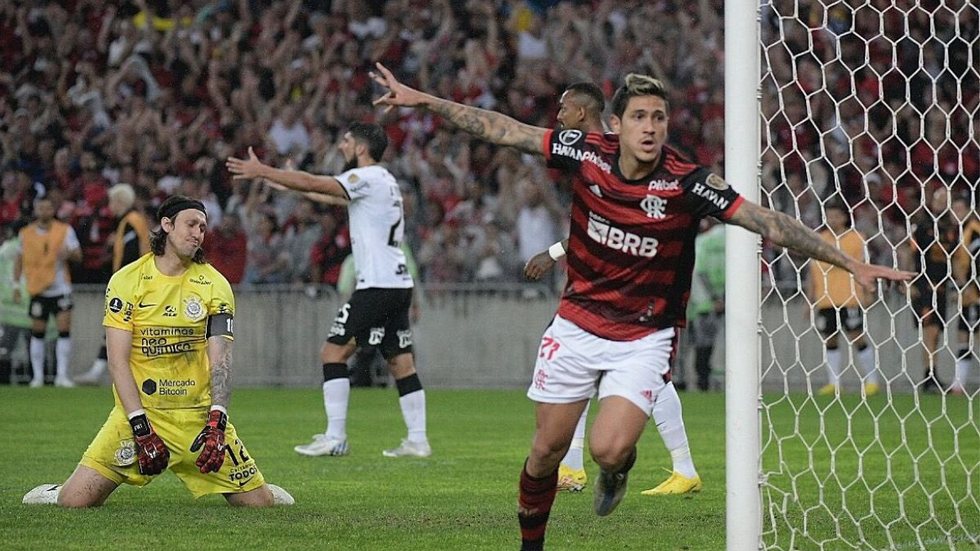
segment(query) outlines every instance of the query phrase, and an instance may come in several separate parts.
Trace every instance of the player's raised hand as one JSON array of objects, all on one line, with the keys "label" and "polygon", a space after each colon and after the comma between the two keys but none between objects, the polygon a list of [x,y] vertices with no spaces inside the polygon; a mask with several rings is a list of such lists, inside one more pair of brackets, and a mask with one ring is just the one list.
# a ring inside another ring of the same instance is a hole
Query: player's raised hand
[{"label": "player's raised hand", "polygon": [[423,104],[426,96],[426,94],[400,83],[394,76],[391,71],[379,62],[375,63],[377,71],[371,71],[369,74],[376,83],[387,88],[388,92],[374,101],[374,105],[382,105],[390,108],[396,106],[415,107]]},{"label": "player's raised hand", "polygon": [[251,146],[248,149],[248,159],[240,159],[233,157],[228,157],[226,161],[226,167],[233,175],[233,179],[250,179],[259,177],[262,170],[265,166],[258,158]]},{"label": "player's raised hand", "polygon": [[855,269],[853,273],[856,282],[864,289],[869,292],[873,292],[876,288],[876,284],[879,279],[890,281],[903,282],[911,281],[916,274],[912,272],[904,271],[888,267],[873,264],[861,263]]},{"label": "player's raised hand", "polygon": [[536,281],[551,269],[555,265],[556,261],[554,261],[546,250],[531,257],[526,264],[523,271],[525,278],[531,281]]}]

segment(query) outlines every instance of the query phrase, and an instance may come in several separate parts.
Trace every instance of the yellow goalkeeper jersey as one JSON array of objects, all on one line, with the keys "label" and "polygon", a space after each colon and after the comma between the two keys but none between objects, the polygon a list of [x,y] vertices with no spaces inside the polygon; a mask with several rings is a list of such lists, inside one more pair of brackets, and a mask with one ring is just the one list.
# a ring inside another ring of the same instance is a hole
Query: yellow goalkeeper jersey
[{"label": "yellow goalkeeper jersey", "polygon": [[[208,406],[211,402],[209,361],[207,354],[208,321],[211,316],[222,314],[229,316],[228,325],[222,333],[231,339],[231,321],[235,306],[233,293],[227,280],[210,264],[192,264],[181,276],[168,276],[158,272],[152,251],[113,274],[106,291],[104,325],[133,333],[130,364],[144,407],[168,409]],[[114,388],[115,404],[122,405]]]},{"label": "yellow goalkeeper jersey", "polygon": [[[843,269],[827,263],[811,260],[810,267],[810,272],[813,283],[813,295],[812,299],[816,300],[815,307],[819,309],[835,307],[852,307],[861,305],[864,301],[863,293],[854,280],[851,273]],[[863,236],[855,230],[849,228],[838,237],[827,228],[818,233],[824,241],[840,249],[850,257],[860,260],[865,258]]]},{"label": "yellow goalkeeper jersey", "polygon": [[977,279],[980,274],[980,221],[971,218],[965,225],[962,232],[959,244],[953,255],[953,272],[956,277],[957,284],[962,295],[962,302],[964,306],[980,302],[980,287]]}]

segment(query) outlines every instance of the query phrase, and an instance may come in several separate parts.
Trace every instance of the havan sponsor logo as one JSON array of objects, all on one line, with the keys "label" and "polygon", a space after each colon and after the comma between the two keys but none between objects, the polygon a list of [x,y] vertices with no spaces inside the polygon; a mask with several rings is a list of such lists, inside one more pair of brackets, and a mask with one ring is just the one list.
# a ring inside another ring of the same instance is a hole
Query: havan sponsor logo
[{"label": "havan sponsor logo", "polygon": [[727,209],[732,202],[702,183],[696,183],[691,188],[691,192],[705,199],[715,205],[718,209],[723,210]]},{"label": "havan sponsor logo", "polygon": [[607,174],[611,172],[611,166],[593,151],[583,150],[578,149],[572,146],[563,145],[559,143],[554,143],[550,154],[570,158],[578,161],[591,163],[602,171]]}]

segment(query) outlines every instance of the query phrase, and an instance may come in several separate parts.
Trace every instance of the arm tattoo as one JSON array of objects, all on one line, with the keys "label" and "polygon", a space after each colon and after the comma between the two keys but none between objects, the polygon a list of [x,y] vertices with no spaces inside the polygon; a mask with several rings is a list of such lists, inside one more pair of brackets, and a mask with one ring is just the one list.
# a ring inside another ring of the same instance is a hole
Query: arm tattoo
[{"label": "arm tattoo", "polygon": [[817,260],[829,263],[850,271],[855,260],[822,239],[812,230],[804,226],[801,222],[784,214],[746,201],[736,212],[730,221],[765,237],[777,244]]},{"label": "arm tattoo", "polygon": [[529,153],[540,154],[545,129],[524,124],[508,116],[499,113],[440,99],[426,105],[429,110],[441,116],[461,129],[485,140],[499,145],[512,146]]},{"label": "arm tattoo", "polygon": [[213,337],[216,342],[210,345],[215,349],[214,358],[210,366],[211,372],[211,384],[212,404],[227,407],[230,401],[231,387],[232,341],[221,337]]}]

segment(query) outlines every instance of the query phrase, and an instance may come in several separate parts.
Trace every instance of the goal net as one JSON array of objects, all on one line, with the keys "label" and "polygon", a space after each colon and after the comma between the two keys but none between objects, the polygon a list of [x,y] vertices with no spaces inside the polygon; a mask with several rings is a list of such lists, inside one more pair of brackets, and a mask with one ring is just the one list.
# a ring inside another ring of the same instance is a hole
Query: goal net
[{"label": "goal net", "polygon": [[[964,242],[965,229],[976,216],[980,166],[980,85],[980,9],[975,1],[789,1],[763,0],[760,14],[761,203],[796,217],[812,228],[822,227],[832,209],[842,210],[862,239],[868,260],[918,272],[911,287],[882,287],[858,308],[826,320],[808,289],[817,277],[830,279],[803,260],[764,242],[760,312],[760,434],[761,544],[764,549],[971,549],[980,544],[980,379],[976,325],[960,316],[976,303],[977,251]],[[837,334],[837,350],[829,349],[823,329],[829,321],[862,329]],[[958,360],[965,393],[951,392]]]}]

